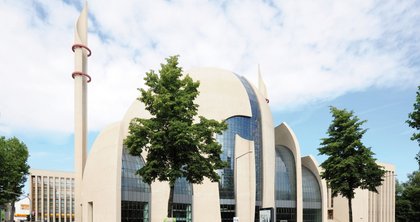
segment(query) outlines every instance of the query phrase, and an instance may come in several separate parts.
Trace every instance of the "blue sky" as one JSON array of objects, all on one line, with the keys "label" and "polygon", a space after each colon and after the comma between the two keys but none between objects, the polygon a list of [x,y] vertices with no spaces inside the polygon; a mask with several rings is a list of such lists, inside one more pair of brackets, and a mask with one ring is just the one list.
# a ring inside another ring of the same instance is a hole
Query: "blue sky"
[{"label": "blue sky", "polygon": [[[369,120],[364,126],[369,129],[364,138],[365,145],[371,147],[379,161],[395,164],[399,180],[405,180],[407,174],[416,169],[415,155],[420,147],[409,139],[412,130],[404,123],[415,100],[415,93],[420,82],[420,2],[404,0],[377,1],[373,0],[338,1],[325,0],[303,1],[168,1],[90,0],[89,5],[89,46],[94,53],[89,59],[89,73],[93,79],[89,86],[89,147],[99,131],[109,124],[120,120],[137,95],[136,89],[143,86],[142,79],[146,71],[157,68],[167,56],[180,54],[180,61],[185,70],[195,67],[217,67],[227,69],[246,77],[256,84],[258,63],[265,79],[276,126],[285,120],[297,134],[304,155],[314,155],[320,163],[324,158],[317,155],[317,148],[331,120],[329,105],[352,110],[363,120]],[[42,169],[73,170],[73,82],[70,75],[73,70],[73,54],[70,47],[73,43],[74,25],[84,2],[73,0],[43,0],[21,1],[5,0],[0,2],[0,24],[2,28],[0,58],[0,96],[0,135],[18,137],[28,145],[31,156],[29,161],[32,168]]]}]

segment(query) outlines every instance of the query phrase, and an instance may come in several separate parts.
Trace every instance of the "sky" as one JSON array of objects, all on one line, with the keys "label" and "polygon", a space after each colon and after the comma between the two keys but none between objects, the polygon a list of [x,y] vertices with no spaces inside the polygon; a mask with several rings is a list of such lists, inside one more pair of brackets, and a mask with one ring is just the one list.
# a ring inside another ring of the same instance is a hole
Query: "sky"
[{"label": "sky", "polygon": [[[302,155],[312,155],[321,163],[326,157],[318,155],[317,149],[331,122],[330,106],[352,110],[361,120],[367,120],[364,127],[369,129],[363,139],[364,144],[372,149],[378,161],[395,164],[398,180],[406,181],[408,173],[418,169],[414,156],[419,150],[419,145],[409,139],[414,131],[405,124],[407,116],[413,109],[417,87],[420,83],[420,2],[409,0],[361,0],[343,1],[323,0],[301,1],[248,0],[181,1],[89,0],[89,22],[88,44],[93,56],[89,57],[88,73],[93,79],[89,84],[88,109],[89,149],[100,131],[109,124],[121,120],[125,112],[138,95],[137,88],[143,87],[143,76],[151,69],[157,70],[164,59],[172,55],[180,55],[180,64],[186,70],[195,67],[217,67],[229,70],[246,77],[256,86],[258,65],[265,80],[275,123],[287,122],[294,131],[299,141]],[[27,145],[30,153],[29,163],[32,168],[69,171],[73,171],[73,81],[71,77],[74,55],[71,49],[74,39],[74,25],[85,1],[78,0],[0,0],[0,96],[0,135],[7,137],[16,136]]]}]

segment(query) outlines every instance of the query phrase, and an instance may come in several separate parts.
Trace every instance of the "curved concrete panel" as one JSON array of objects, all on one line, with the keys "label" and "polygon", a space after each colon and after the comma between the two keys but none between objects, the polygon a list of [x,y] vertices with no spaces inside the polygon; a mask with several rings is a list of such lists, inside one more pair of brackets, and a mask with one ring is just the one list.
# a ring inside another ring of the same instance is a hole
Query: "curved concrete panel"
[{"label": "curved concrete panel", "polygon": [[261,116],[262,136],[262,155],[263,159],[262,163],[263,171],[263,189],[262,208],[275,207],[275,186],[275,172],[272,167],[275,166],[275,149],[272,148],[275,147],[274,134],[274,129],[272,114],[269,106],[264,95],[258,90],[253,86],[251,85],[257,97],[258,102],[260,109]]},{"label": "curved concrete panel", "polygon": [[280,145],[286,147],[291,150],[294,156],[296,168],[296,202],[297,222],[301,222],[303,219],[303,207],[302,200],[303,202],[302,193],[302,176],[300,152],[300,147],[297,139],[292,129],[284,122],[275,128],[275,146]]},{"label": "curved concrete panel", "polygon": [[[195,81],[200,81],[199,89],[200,93],[194,103],[199,104],[198,111],[198,115],[204,116],[210,119],[214,119],[219,121],[224,120],[232,116],[251,116],[251,109],[247,93],[241,82],[235,74],[225,70],[213,68],[196,68],[184,72],[187,74]],[[125,115],[124,122],[129,122],[133,117],[150,118],[150,114],[144,109],[144,104],[137,100],[135,100]]]},{"label": "curved concrete panel", "polygon": [[[91,212],[94,220],[94,222],[111,221],[120,221],[121,189],[120,181],[121,179],[121,149],[122,145],[120,141],[120,123],[116,123],[109,126],[101,132],[95,141],[89,154],[88,160],[86,164],[83,178],[82,192],[83,214],[83,221],[91,222],[89,212]],[[90,204],[93,209],[88,209]]]},{"label": "curved concrete panel", "polygon": [[226,70],[214,68],[196,68],[186,71],[185,73],[195,80],[201,81],[199,89],[200,93],[195,102],[199,104],[198,113],[207,118],[221,121],[233,116],[251,116],[251,108],[246,90],[237,76],[232,72]]},{"label": "curved concrete panel", "polygon": [[193,221],[214,222],[221,222],[220,214],[221,215],[220,209],[219,190],[219,186],[217,182],[212,182],[208,179],[206,177],[202,184],[193,184]]},{"label": "curved concrete panel", "polygon": [[309,169],[315,176],[318,182],[321,192],[321,196],[322,204],[321,202],[322,210],[322,221],[327,221],[327,195],[327,186],[326,181],[321,178],[320,175],[320,169],[317,162],[314,157],[310,155],[311,156],[308,156],[302,157],[302,165]]}]

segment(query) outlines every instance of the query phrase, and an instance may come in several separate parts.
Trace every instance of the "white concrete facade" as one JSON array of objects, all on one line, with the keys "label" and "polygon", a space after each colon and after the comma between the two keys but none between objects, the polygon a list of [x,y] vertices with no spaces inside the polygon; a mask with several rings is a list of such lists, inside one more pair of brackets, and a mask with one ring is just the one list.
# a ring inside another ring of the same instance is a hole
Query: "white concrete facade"
[{"label": "white concrete facade", "polygon": [[[377,187],[378,193],[372,192],[367,190],[357,189],[355,191],[355,196],[352,201],[353,217],[353,221],[374,222],[395,222],[395,168],[392,164],[378,163],[378,165],[382,166],[386,172],[383,178],[384,180],[381,186]],[[338,197],[330,198],[333,202],[330,207],[333,212],[333,217],[328,220],[337,222],[348,221],[349,216],[348,213],[348,200],[339,195]]]},{"label": "white concrete facade", "polygon": [[[200,94],[194,102],[199,105],[198,114],[207,118],[227,122],[229,127],[220,138],[224,151],[223,155],[230,164],[229,168],[218,171],[223,178],[219,183],[213,183],[206,179],[202,184],[188,186],[184,184],[186,193],[179,194],[178,207],[185,212],[185,221],[210,222],[232,221],[233,217],[238,217],[240,221],[254,221],[260,208],[273,208],[275,218],[288,221],[327,221],[327,211],[332,203],[328,198],[325,181],[321,180],[315,159],[311,157],[301,158],[299,142],[291,128],[285,122],[274,128],[274,125],[266,88],[258,67],[258,89],[248,82],[245,78],[225,70],[214,68],[196,68],[186,72],[195,80],[200,81]],[[69,190],[75,195],[69,204],[75,207],[75,222],[156,221],[163,221],[166,216],[169,193],[169,186],[167,182],[155,182],[149,185],[143,183],[128,166],[130,161],[135,162],[136,171],[146,160],[146,153],[142,153],[142,158],[129,156],[123,146],[123,140],[127,137],[129,125],[133,118],[151,118],[142,103],[136,100],[121,120],[105,128],[96,139],[89,154],[86,153],[87,123],[87,82],[91,81],[87,73],[87,58],[90,54],[87,44],[87,7],[85,6],[76,24],[75,41],[75,71],[73,75],[75,88],[75,164],[74,187]],[[360,212],[360,218],[369,218],[369,221],[382,221],[395,215],[395,211],[388,211],[395,203],[395,199],[390,193],[394,192],[395,186],[391,180],[386,180],[378,195],[361,195],[360,202],[368,204],[369,213]],[[43,188],[38,191],[38,182],[34,184],[34,198],[41,196],[41,201],[36,202],[34,208],[41,206],[38,218],[53,221],[48,215],[50,203],[43,199]],[[57,187],[49,183],[65,177],[57,175],[50,178],[46,176],[33,177],[43,185],[45,180],[50,187]],[[73,219],[72,210],[59,210],[58,215],[65,215],[65,219],[57,221],[67,221],[68,215]],[[310,181],[313,187],[304,187],[314,193],[304,193],[303,180]],[[342,218],[341,211],[335,210],[340,204],[338,199],[333,211],[336,218]],[[126,211],[136,214],[137,218],[125,218]],[[314,200],[304,201],[306,195],[314,195]],[[394,179],[393,169],[388,177]],[[280,199],[287,193],[289,199]],[[59,200],[67,205],[68,200]]]},{"label": "white concrete facade", "polygon": [[[242,78],[229,71],[212,68],[200,68],[186,71],[194,80],[200,81],[200,94],[196,100],[199,105],[199,114],[211,119],[224,120],[234,117],[252,118],[252,106],[258,106],[261,137],[261,181],[261,201],[256,201],[256,174],[256,141],[244,138],[237,134],[234,138],[234,184],[235,196],[233,201],[234,213],[242,221],[253,221],[256,214],[255,210],[258,203],[261,208],[275,208],[275,145],[283,145],[289,147],[293,153],[297,175],[296,179],[297,197],[297,221],[302,221],[302,193],[300,148],[295,135],[285,123],[274,129],[270,108],[264,95],[256,88],[251,85],[246,89]],[[83,221],[120,221],[122,216],[121,205],[122,200],[121,191],[121,176],[123,140],[128,134],[128,127],[131,120],[136,117],[151,118],[142,103],[136,100],[129,109],[121,122],[113,124],[102,131],[94,143],[88,158],[84,172],[82,195],[83,199]],[[205,180],[203,184],[193,185],[192,206],[192,221],[209,222],[221,221],[221,205],[223,205],[219,196],[219,185]],[[163,221],[166,216],[167,201],[169,194],[169,185],[164,182],[151,183],[150,204],[149,212],[151,221]],[[253,91],[255,97],[254,105],[250,104],[249,90]],[[100,193],[94,191],[101,189]]]}]

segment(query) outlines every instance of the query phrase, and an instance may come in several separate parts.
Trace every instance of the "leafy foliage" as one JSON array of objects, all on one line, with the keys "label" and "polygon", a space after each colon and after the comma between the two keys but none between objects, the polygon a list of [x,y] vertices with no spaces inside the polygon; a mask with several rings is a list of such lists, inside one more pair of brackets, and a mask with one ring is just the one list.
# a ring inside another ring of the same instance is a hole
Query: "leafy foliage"
[{"label": "leafy foliage", "polygon": [[[416,99],[416,101],[413,106],[414,108],[413,112],[408,114],[409,119],[405,122],[411,127],[419,131],[420,131],[420,85],[418,88]],[[417,133],[414,133],[411,138],[411,140],[416,140],[419,144],[420,147],[420,132]]]},{"label": "leafy foliage", "polygon": [[26,176],[29,172],[29,167],[27,161],[29,155],[28,150],[25,144],[14,137],[7,140],[5,137],[0,137],[0,206],[9,203],[16,201],[23,192],[22,190],[26,181]]},{"label": "leafy foliage", "polygon": [[327,131],[329,138],[322,138],[321,147],[318,149],[320,154],[329,156],[321,165],[324,170],[321,174],[322,178],[327,180],[328,184],[331,189],[333,196],[341,195],[349,200],[349,214],[351,219],[351,201],[354,197],[356,188],[367,189],[371,191],[377,192],[376,187],[380,185],[383,181],[382,177],[385,171],[381,167],[377,165],[373,157],[374,153],[368,148],[364,146],[361,140],[364,134],[367,130],[360,127],[367,121],[360,121],[358,117],[354,115],[352,111],[342,110],[333,107],[329,107],[333,117],[333,120]]},{"label": "leafy foliage", "polygon": [[162,64],[158,74],[151,70],[144,79],[148,89],[140,89],[141,95],[138,99],[145,104],[146,109],[153,117],[149,119],[136,118],[131,121],[129,128],[129,134],[124,142],[131,155],[140,156],[143,152],[147,153],[146,163],[144,167],[138,170],[138,174],[142,176],[144,181],[150,184],[155,180],[164,181],[169,181],[171,189],[170,195],[173,195],[173,187],[177,178],[184,177],[191,183],[202,183],[205,176],[214,182],[219,180],[219,176],[215,170],[225,167],[226,163],[219,158],[222,153],[221,145],[215,139],[215,134],[221,134],[228,126],[223,122],[207,119],[201,116],[197,117],[198,105],[193,102],[199,94],[199,83],[192,80],[188,75],[182,78],[182,69],[178,65],[178,56],[173,56],[166,59],[167,63]]},{"label": "leafy foliage", "polygon": [[[420,147],[420,86],[418,86],[418,90],[416,93],[416,101],[413,105],[414,109],[413,112],[408,114],[409,119],[406,122],[410,127],[418,131],[416,132],[418,133],[413,133],[412,137],[410,139],[414,141],[415,139],[418,143]],[[417,159],[419,166],[419,170],[420,168],[420,151],[419,151],[416,157],[416,161]]]},{"label": "leafy foliage", "polygon": [[420,217],[420,171],[414,171],[408,178],[408,182],[401,184],[397,184],[396,197],[396,222],[416,222]]}]

